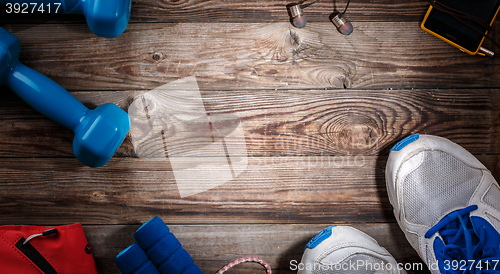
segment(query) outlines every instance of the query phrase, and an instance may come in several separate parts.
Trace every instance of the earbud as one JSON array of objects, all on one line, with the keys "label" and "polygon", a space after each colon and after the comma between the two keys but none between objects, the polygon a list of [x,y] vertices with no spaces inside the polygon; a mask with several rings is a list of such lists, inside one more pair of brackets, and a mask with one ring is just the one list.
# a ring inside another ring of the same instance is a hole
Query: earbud
[{"label": "earbud", "polygon": [[307,22],[307,20],[305,16],[304,15],[303,9],[304,9],[315,3],[319,1],[319,0],[314,1],[314,2],[306,4],[296,4],[292,5],[289,7],[290,11],[290,14],[293,19],[293,25],[298,28],[302,28],[306,26]]},{"label": "earbud", "polygon": [[339,32],[345,35],[348,35],[352,33],[353,31],[353,27],[351,23],[345,17],[343,13],[337,12],[333,14],[332,13],[331,19],[332,23],[336,26]]},{"label": "earbud", "polygon": [[[353,31],[353,27],[351,23],[345,17],[345,13],[350,3],[350,0],[348,0],[347,4],[343,12],[339,12],[337,11],[330,15],[330,19],[340,33],[344,35],[350,35]],[[317,0],[313,2],[308,4],[293,4],[289,6],[290,15],[293,19],[293,25],[298,28],[303,28],[307,25],[307,20],[304,14],[303,9],[319,1]]]},{"label": "earbud", "polygon": [[304,14],[300,4],[295,5],[290,7],[290,12],[293,19],[293,25],[298,28],[302,28],[306,26],[307,22],[307,20],[305,16],[302,14]]}]

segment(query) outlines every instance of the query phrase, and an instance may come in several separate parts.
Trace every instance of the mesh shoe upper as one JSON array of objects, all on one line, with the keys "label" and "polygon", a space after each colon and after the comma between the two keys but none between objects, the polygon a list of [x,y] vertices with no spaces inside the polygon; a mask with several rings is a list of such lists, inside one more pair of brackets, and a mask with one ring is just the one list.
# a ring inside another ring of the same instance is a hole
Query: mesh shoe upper
[{"label": "mesh shoe upper", "polygon": [[298,266],[298,274],[376,274],[397,274],[406,272],[398,270],[398,266],[394,258],[372,238],[366,234],[354,228],[346,226],[332,226],[323,230],[308,243],[304,252],[301,262]]},{"label": "mesh shoe upper", "polygon": [[422,163],[414,170],[407,175],[403,183],[403,194],[402,196],[405,215],[407,221],[412,223],[424,225],[430,227],[439,221],[443,216],[457,208],[462,208],[467,206],[470,198],[479,184],[482,177],[482,171],[468,166],[453,156],[441,151],[421,151]]},{"label": "mesh shoe upper", "polygon": [[500,273],[492,270],[491,265],[486,271],[484,263],[494,261],[498,257],[500,237],[498,233],[500,226],[500,189],[488,170],[471,154],[458,145],[444,138],[426,135],[414,135],[397,144],[390,153],[386,169],[386,179],[389,197],[399,224],[409,241],[429,267],[432,273]]}]

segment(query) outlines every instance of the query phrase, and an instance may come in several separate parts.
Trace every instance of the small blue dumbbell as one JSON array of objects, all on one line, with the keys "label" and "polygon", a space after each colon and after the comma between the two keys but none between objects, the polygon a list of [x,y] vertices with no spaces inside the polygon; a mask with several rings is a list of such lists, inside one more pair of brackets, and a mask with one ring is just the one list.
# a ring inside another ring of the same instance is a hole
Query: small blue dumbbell
[{"label": "small blue dumbbell", "polygon": [[[128,25],[131,9],[131,0],[28,0],[0,0],[0,5],[9,3],[12,4],[26,5],[28,8],[25,10],[31,10],[30,7],[39,7],[43,4],[42,8],[47,11],[49,7],[52,12],[55,12],[56,8],[58,13],[75,14],[83,14],[86,18],[87,24],[93,33],[100,36],[108,38],[113,38],[122,34]],[[21,10],[24,7],[20,6]]]},{"label": "small blue dumbbell", "polygon": [[173,234],[169,230],[161,218],[155,217],[147,222],[137,230],[134,236],[138,244],[146,253],[149,258],[158,269],[161,274],[203,274],[199,267],[195,265],[193,260],[186,250],[182,248],[181,244]]},{"label": "small blue dumbbell", "polygon": [[0,86],[6,84],[20,97],[39,112],[61,124],[75,132],[73,143],[73,151],[77,159],[87,166],[98,167],[107,163],[114,154],[125,138],[130,128],[130,120],[128,114],[117,106],[111,103],[102,105],[91,111],[62,87],[47,77],[21,64],[18,59],[20,52],[20,43],[17,37],[0,27]]},{"label": "small blue dumbbell", "polygon": [[149,259],[143,250],[135,243],[121,252],[116,256],[115,262],[122,273],[123,274],[160,274],[156,267]]}]

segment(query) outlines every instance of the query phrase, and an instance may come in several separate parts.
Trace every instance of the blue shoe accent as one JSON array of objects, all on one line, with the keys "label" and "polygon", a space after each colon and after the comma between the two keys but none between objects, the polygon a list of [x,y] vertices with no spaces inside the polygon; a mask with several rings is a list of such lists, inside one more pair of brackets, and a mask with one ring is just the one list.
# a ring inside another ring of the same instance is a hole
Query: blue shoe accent
[{"label": "blue shoe accent", "polygon": [[411,143],[419,139],[419,135],[421,135],[417,133],[409,136],[400,141],[394,146],[391,148],[390,152],[395,151],[399,151],[406,146]]},{"label": "blue shoe accent", "polygon": [[331,231],[334,226],[330,226],[324,229],[312,238],[307,244],[305,248],[306,249],[313,249],[317,246],[322,242],[328,238],[332,235],[332,231]]},{"label": "blue shoe accent", "polygon": [[500,265],[497,264],[500,259],[500,235],[492,225],[483,218],[476,216],[470,216],[470,213],[478,208],[475,204],[466,208],[455,211],[447,215],[425,234],[426,239],[431,237],[437,232],[441,237],[436,237],[433,244],[434,249],[440,273],[445,274],[472,273],[500,273]]}]

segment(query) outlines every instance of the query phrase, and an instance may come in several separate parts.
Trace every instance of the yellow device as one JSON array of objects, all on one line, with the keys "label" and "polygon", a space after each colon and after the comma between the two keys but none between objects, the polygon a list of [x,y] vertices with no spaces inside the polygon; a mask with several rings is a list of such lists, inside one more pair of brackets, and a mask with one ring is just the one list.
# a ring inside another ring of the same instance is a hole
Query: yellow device
[{"label": "yellow device", "polygon": [[[421,25],[423,30],[471,55],[482,55],[489,54],[488,50],[481,47],[482,44],[488,32],[488,27],[491,27],[500,9],[500,0],[438,0],[436,7],[430,6]],[[484,24],[479,23],[466,16],[472,16],[481,20]],[[442,9],[443,5],[450,9]]]}]

